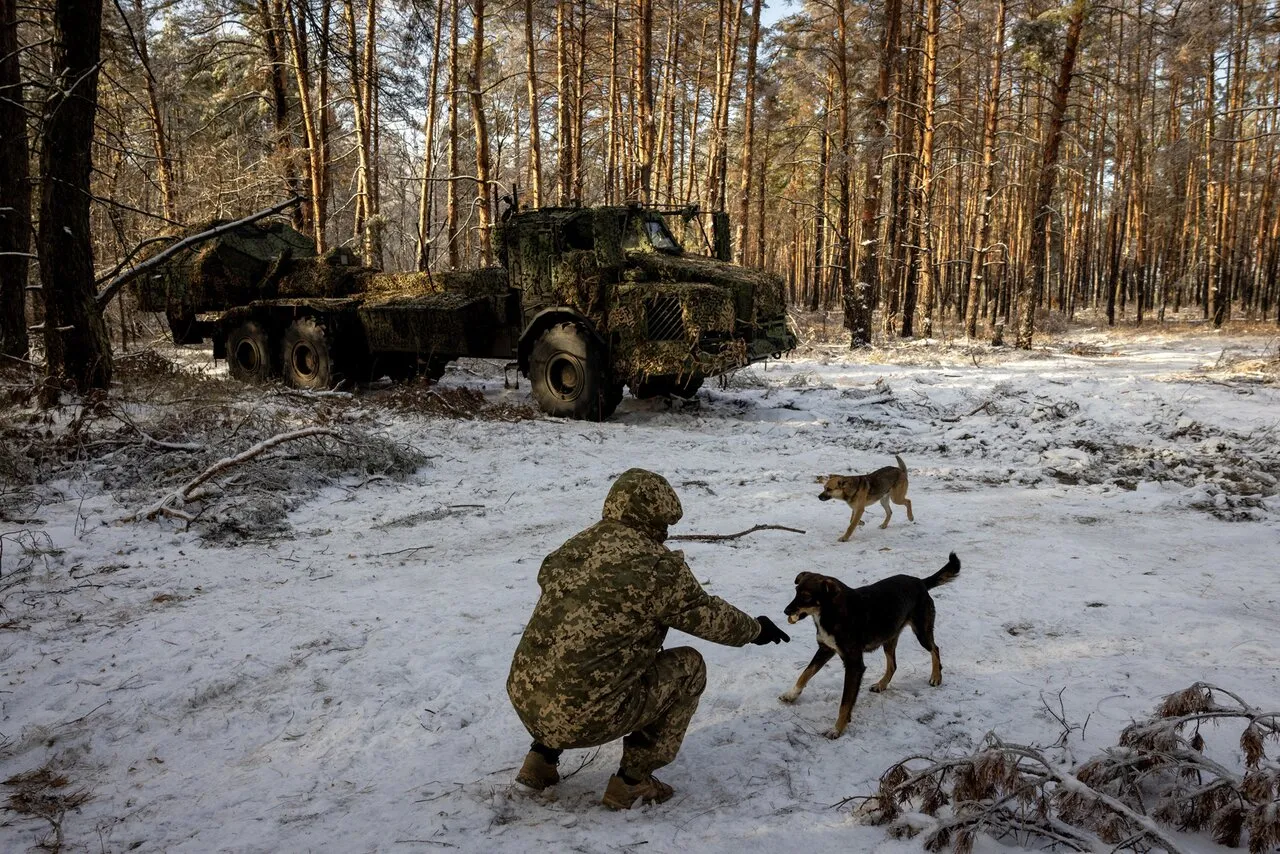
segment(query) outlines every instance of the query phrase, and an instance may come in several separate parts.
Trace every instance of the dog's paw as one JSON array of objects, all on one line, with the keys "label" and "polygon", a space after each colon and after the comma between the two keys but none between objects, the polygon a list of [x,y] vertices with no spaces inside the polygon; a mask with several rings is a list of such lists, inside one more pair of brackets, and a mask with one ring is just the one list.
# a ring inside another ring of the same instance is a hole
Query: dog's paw
[{"label": "dog's paw", "polygon": [[841,728],[833,727],[824,733],[825,737],[831,740],[839,739],[843,734],[844,730]]},{"label": "dog's paw", "polygon": [[799,692],[793,691],[788,691],[778,697],[779,701],[788,704],[794,703],[800,695]]},{"label": "dog's paw", "polygon": [[940,675],[939,676],[930,678],[928,684],[932,687],[939,687],[942,683],[942,679]]},{"label": "dog's paw", "polygon": [[880,693],[885,690],[879,684],[875,684],[870,686],[868,690],[872,693]]},{"label": "dog's paw", "polygon": [[838,542],[846,542],[849,540],[849,536],[845,535],[847,536],[842,536],[838,538]]}]

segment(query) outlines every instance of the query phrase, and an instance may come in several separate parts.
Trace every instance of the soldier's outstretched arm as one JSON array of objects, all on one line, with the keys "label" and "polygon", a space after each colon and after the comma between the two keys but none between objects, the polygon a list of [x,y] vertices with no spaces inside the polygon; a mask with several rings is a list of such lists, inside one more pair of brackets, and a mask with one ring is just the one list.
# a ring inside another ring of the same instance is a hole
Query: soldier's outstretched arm
[{"label": "soldier's outstretched arm", "polygon": [[660,577],[657,587],[657,610],[659,619],[667,626],[710,641],[731,646],[742,646],[754,640],[761,630],[760,623],[754,618],[720,598],[709,594],[703,589],[684,560],[681,552],[673,552],[661,559],[657,567]]}]

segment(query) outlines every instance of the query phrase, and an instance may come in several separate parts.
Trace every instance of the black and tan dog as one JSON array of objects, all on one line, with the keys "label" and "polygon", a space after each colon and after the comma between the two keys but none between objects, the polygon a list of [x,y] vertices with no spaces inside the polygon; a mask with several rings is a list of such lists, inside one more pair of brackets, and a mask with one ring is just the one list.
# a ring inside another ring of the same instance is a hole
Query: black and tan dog
[{"label": "black and tan dog", "polygon": [[865,670],[863,654],[883,646],[886,659],[886,674],[869,690],[880,693],[887,688],[896,670],[896,647],[899,635],[905,626],[910,625],[918,641],[932,656],[931,686],[941,685],[941,667],[939,649],[934,640],[935,605],[928,591],[955,579],[960,571],[960,560],[951,552],[947,565],[926,579],[899,574],[859,588],[851,588],[834,578],[810,572],[801,572],[795,580],[796,596],[783,610],[791,624],[809,616],[813,617],[817,632],[818,650],[791,690],[779,697],[782,702],[791,703],[796,701],[811,678],[838,652],[844,664],[845,672],[842,697],[836,725],[825,733],[828,738],[839,738],[848,725]]},{"label": "black and tan dog", "polygon": [[911,501],[906,496],[908,485],[907,469],[900,456],[895,455],[898,467],[886,466],[866,475],[820,475],[815,478],[816,482],[824,484],[824,489],[818,497],[823,501],[837,499],[845,501],[853,511],[848,529],[838,541],[846,542],[854,532],[867,505],[879,500],[885,512],[885,518],[880,528],[886,528],[892,515],[890,502],[905,506],[908,520],[914,521]]}]

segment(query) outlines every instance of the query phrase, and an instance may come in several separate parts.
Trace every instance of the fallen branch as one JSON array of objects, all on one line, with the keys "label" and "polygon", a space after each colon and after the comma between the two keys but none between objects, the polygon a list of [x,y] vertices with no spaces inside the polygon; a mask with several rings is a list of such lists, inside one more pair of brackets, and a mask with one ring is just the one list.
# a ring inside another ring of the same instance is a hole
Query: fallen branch
[{"label": "fallen branch", "polygon": [[313,436],[323,436],[340,437],[339,431],[322,427],[310,427],[273,436],[236,455],[219,460],[181,488],[165,496],[159,501],[147,508],[136,511],[120,520],[127,522],[135,521],[141,517],[150,520],[162,514],[191,522],[191,517],[170,504],[182,505],[190,500],[194,491],[198,487],[224,471],[246,462],[283,443]]},{"label": "fallen branch", "polygon": [[[1182,842],[1172,831],[1208,831],[1216,842],[1234,848],[1247,836],[1250,852],[1270,852],[1280,839],[1280,765],[1266,755],[1267,741],[1280,737],[1280,713],[1265,711],[1216,686],[1200,683],[1167,696],[1150,718],[1133,723],[1120,733],[1119,744],[1078,765],[1050,756],[1039,747],[1006,742],[990,732],[982,749],[971,755],[938,761],[915,755],[898,762],[881,776],[879,790],[859,809],[871,823],[889,825],[890,834],[910,836],[923,831],[925,850],[971,852],[976,834],[1040,841],[1082,851],[1118,850],[1183,852]],[[1239,743],[1243,756],[1243,771],[1206,756],[1200,726],[1231,719],[1245,724]],[[1063,748],[1073,727],[1045,704],[1064,731],[1054,748]],[[931,764],[916,770],[907,764],[923,759]],[[1219,695],[1236,703],[1220,703]],[[922,823],[920,813],[933,819]]]},{"label": "fallen branch", "polygon": [[805,535],[806,531],[786,526],[769,524],[757,524],[751,528],[737,533],[724,535],[716,534],[689,534],[669,536],[668,540],[708,542],[719,542],[733,540],[761,530],[779,530],[792,532]]},{"label": "fallen branch", "polygon": [[288,200],[233,222],[223,224],[177,241],[167,248],[137,265],[115,276],[99,293],[96,298],[99,309],[104,309],[123,286],[144,273],[158,266],[177,253],[192,246],[285,210],[303,201],[302,197],[296,196]]}]

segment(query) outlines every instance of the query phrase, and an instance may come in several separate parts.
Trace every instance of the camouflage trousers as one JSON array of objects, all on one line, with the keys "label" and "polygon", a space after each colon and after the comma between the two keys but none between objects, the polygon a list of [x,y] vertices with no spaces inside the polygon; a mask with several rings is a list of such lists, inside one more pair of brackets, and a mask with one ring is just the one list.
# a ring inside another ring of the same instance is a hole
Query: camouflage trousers
[{"label": "camouflage trousers", "polygon": [[635,692],[614,717],[597,721],[577,721],[578,736],[569,743],[546,740],[533,731],[534,737],[554,748],[586,748],[623,738],[622,772],[638,780],[673,761],[677,754],[706,684],[706,666],[700,653],[692,647],[681,647],[661,651],[638,682]]}]

